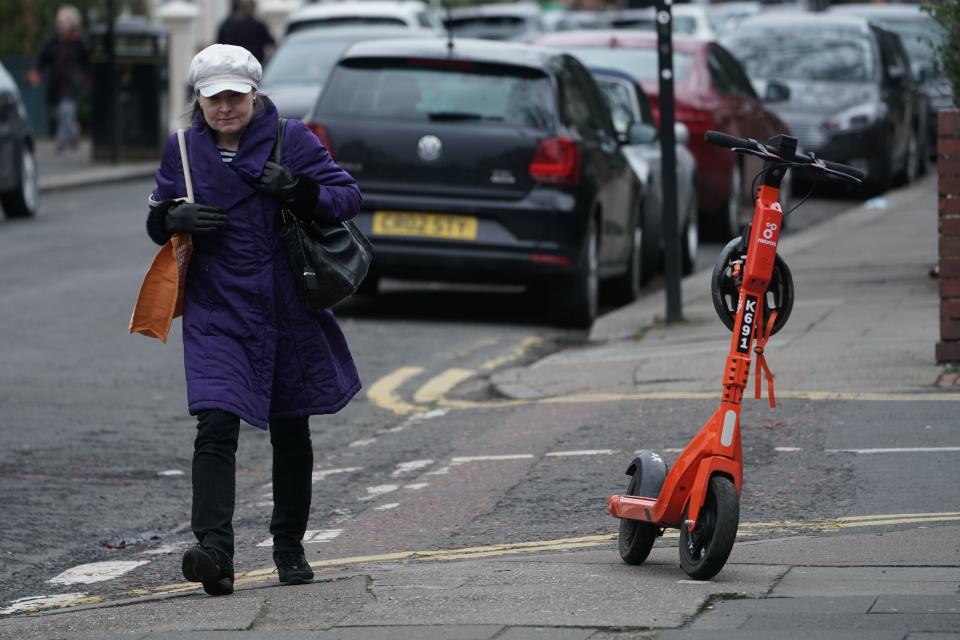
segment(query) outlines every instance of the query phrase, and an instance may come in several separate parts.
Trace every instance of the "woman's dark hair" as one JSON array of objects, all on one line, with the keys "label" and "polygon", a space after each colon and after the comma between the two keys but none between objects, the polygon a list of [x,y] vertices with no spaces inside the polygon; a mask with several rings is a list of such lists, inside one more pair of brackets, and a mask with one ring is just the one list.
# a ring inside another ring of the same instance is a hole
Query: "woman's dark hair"
[{"label": "woman's dark hair", "polygon": [[[210,128],[202,116],[202,109],[195,94],[194,95],[194,101],[187,111],[182,114],[182,118],[188,126],[192,126],[195,121],[197,121],[199,116],[199,123],[201,127]],[[255,118],[262,114],[266,109],[266,103],[269,99],[267,95],[258,91],[255,96],[253,104],[253,117]]]}]

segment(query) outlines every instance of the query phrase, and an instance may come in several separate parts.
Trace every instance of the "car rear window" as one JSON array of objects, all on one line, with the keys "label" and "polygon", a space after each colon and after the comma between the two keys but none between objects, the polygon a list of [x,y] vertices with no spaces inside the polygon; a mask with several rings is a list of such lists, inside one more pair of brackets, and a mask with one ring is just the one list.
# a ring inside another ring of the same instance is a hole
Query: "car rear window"
[{"label": "car rear window", "polygon": [[262,86],[305,83],[312,85],[320,85],[324,83],[341,52],[351,42],[342,40],[329,40],[317,38],[317,39],[294,41],[286,40],[271,57],[263,73]]},{"label": "car rear window", "polygon": [[740,61],[750,78],[785,80],[853,82],[866,82],[877,78],[878,69],[871,40],[860,31],[820,28],[778,32],[770,29],[740,29],[723,39],[724,46]]},{"label": "car rear window", "polygon": [[340,16],[302,20],[293,22],[289,25],[288,34],[305,29],[319,27],[340,27],[363,26],[406,26],[407,22],[402,18],[391,16]]},{"label": "car rear window", "polygon": [[[622,47],[574,47],[563,49],[576,57],[587,66],[596,67],[612,68],[629,74],[641,82],[655,81],[659,78],[658,58],[656,49],[634,49]],[[689,76],[693,61],[693,55],[674,51],[673,62],[675,83],[683,83]]]},{"label": "car rear window", "polygon": [[354,59],[341,62],[333,72],[318,105],[318,114],[356,118],[385,118],[418,121],[485,121],[527,126],[541,129],[551,127],[556,120],[552,85],[545,73],[535,69],[505,65],[489,65],[447,60]]}]

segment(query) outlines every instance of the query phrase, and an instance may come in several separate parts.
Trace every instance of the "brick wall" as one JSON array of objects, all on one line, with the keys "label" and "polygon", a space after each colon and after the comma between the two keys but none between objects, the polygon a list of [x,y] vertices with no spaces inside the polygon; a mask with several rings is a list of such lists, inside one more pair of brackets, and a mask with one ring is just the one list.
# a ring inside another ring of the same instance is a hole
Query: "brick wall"
[{"label": "brick wall", "polygon": [[938,363],[960,363],[960,110],[943,110],[939,112],[938,131],[939,213],[939,272],[940,310],[940,340],[936,345],[936,358]]}]

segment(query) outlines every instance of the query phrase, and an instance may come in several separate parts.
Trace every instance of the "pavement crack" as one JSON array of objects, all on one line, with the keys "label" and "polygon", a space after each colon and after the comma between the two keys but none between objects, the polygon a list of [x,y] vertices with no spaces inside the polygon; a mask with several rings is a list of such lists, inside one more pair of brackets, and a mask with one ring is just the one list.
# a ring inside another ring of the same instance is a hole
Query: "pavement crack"
[{"label": "pavement crack", "polygon": [[377,595],[373,589],[374,581],[373,577],[368,574],[364,574],[365,584],[365,592],[372,598],[375,603],[379,604],[380,601]]},{"label": "pavement crack", "polygon": [[254,629],[266,616],[269,611],[269,599],[265,598],[260,603],[260,605],[256,614],[251,621],[243,631],[249,631]]}]

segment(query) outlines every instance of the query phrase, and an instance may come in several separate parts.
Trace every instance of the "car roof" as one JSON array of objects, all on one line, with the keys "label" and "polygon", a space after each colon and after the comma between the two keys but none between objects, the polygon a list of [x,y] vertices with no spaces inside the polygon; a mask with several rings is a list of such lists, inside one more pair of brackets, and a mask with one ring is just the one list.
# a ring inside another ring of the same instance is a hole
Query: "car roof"
[{"label": "car roof", "polygon": [[551,59],[555,58],[562,53],[556,50],[517,42],[485,40],[464,38],[455,38],[452,53],[448,48],[448,39],[444,37],[410,39],[388,39],[355,43],[343,54],[341,59],[360,58],[399,58],[412,57],[460,60],[533,67],[543,69]]},{"label": "car roof", "polygon": [[836,5],[828,7],[827,11],[831,14],[855,15],[860,16],[893,17],[903,17],[930,16],[922,11],[920,5],[892,4],[885,4],[853,3],[852,4]]},{"label": "car roof", "polygon": [[283,46],[285,42],[297,43],[301,41],[322,41],[327,42],[333,40],[354,41],[367,38],[373,39],[382,38],[435,37],[437,32],[434,30],[425,28],[421,29],[411,28],[399,24],[395,25],[359,26],[337,26],[314,28],[303,28],[285,36],[279,46]]},{"label": "car roof", "polygon": [[866,19],[859,16],[835,14],[816,13],[790,10],[792,11],[776,11],[768,13],[760,13],[744,18],[738,25],[737,30],[749,27],[808,28],[841,27],[848,27],[861,30],[865,34],[869,32],[870,24]]},{"label": "car roof", "polygon": [[450,17],[454,19],[473,17],[500,16],[514,16],[521,17],[541,15],[542,11],[539,5],[529,2],[518,2],[509,4],[491,4],[467,6],[454,8],[451,10]]},{"label": "car roof", "polygon": [[[588,46],[607,46],[611,48],[619,46],[645,48],[655,47],[657,43],[657,33],[649,30],[606,29],[583,29],[550,33],[539,37],[534,42],[539,46],[559,48],[565,47]],[[672,39],[674,49],[683,53],[694,53],[715,40],[696,36],[674,34]]]},{"label": "car roof", "polygon": [[420,0],[371,0],[353,1],[347,0],[342,2],[335,2],[320,4],[313,4],[302,7],[291,14],[288,21],[293,22],[300,20],[327,17],[357,15],[363,16],[376,15],[406,15],[427,10],[427,5]]}]

